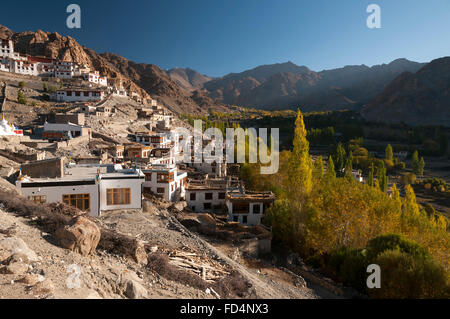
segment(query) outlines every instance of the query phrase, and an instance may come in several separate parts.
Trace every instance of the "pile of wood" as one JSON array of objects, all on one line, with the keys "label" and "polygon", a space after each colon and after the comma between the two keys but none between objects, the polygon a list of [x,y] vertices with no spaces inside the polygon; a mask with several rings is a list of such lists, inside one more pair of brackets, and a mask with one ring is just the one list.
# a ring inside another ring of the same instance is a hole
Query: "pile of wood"
[{"label": "pile of wood", "polygon": [[213,260],[206,257],[200,256],[195,253],[190,252],[178,251],[171,251],[168,253],[169,259],[169,263],[173,265],[189,271],[193,272],[202,278],[205,282],[213,283],[222,278],[230,274],[230,272],[225,269],[225,267],[218,262]]}]

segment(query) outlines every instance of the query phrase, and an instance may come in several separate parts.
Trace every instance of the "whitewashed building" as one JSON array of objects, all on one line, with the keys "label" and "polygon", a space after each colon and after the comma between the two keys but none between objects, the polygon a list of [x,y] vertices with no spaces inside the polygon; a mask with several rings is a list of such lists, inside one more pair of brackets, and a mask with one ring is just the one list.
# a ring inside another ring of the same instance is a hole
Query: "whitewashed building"
[{"label": "whitewashed building", "polygon": [[145,181],[143,185],[144,193],[146,192],[156,194],[161,196],[168,201],[176,201],[185,198],[185,190],[187,173],[178,171],[178,168],[174,165],[153,165],[149,168],[142,170],[145,175]]},{"label": "whitewashed building", "polygon": [[58,102],[97,102],[102,101],[105,97],[105,91],[98,89],[61,89],[54,93],[51,94],[51,99]]},{"label": "whitewashed building", "polygon": [[226,198],[226,204],[228,211],[230,221],[239,222],[245,225],[251,226],[260,225],[267,209],[275,200],[275,195],[271,192],[246,192],[241,190],[237,191],[228,192]]},{"label": "whitewashed building", "polygon": [[207,212],[212,212],[216,211],[221,210],[225,207],[226,193],[226,189],[227,185],[226,181],[205,181],[203,182],[189,182],[186,187],[186,198],[187,206],[192,209],[192,211],[200,213]]},{"label": "whitewashed building", "polygon": [[47,132],[55,132],[70,133],[70,136],[74,138],[76,137],[83,136],[87,136],[91,137],[92,135],[92,129],[89,127],[68,122],[69,123],[50,123],[46,122],[45,124],[44,122],[44,133]]},{"label": "whitewashed building", "polygon": [[111,210],[126,209],[140,209],[142,206],[142,184],[144,180],[144,176],[140,170],[130,169],[124,169],[119,165],[72,165],[66,168],[66,173],[64,177],[51,179],[45,178],[29,178],[25,176],[22,180],[18,180],[16,184],[21,194],[31,200],[37,203],[46,203],[63,202],[88,212],[93,216],[100,216],[102,212]]}]

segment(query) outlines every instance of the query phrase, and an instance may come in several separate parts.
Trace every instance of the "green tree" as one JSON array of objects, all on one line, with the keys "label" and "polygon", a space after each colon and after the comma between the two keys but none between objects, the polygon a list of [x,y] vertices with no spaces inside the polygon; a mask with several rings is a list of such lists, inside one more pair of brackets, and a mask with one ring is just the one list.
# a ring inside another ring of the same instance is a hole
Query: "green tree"
[{"label": "green tree", "polygon": [[353,169],[353,155],[351,151],[350,151],[346,161],[345,170],[345,177],[352,181],[353,181],[353,177],[352,173]]},{"label": "green tree", "polygon": [[422,157],[421,156],[418,166],[418,174],[423,176],[424,172],[425,164],[424,158]]},{"label": "green tree", "polygon": [[325,176],[330,179],[332,179],[336,177],[336,174],[333,159],[331,155],[330,155],[328,159],[327,166],[327,170]]},{"label": "green tree", "polygon": [[314,164],[314,176],[317,178],[322,178],[324,174],[323,160],[322,156],[318,156]]},{"label": "green tree", "polygon": [[379,183],[380,189],[381,190],[384,192],[388,191],[387,190],[388,184],[388,179],[386,173],[386,169],[383,161],[380,161],[377,170],[377,178]]},{"label": "green tree", "polygon": [[417,175],[419,174],[419,157],[418,152],[416,149],[413,153],[412,158],[412,169],[414,174]]},{"label": "green tree", "polygon": [[338,173],[339,174],[340,174],[345,166],[345,160],[346,152],[341,142],[337,146],[336,150],[335,159],[334,159],[336,163],[336,169]]},{"label": "green tree", "polygon": [[374,186],[374,165],[372,161],[370,168],[368,178],[368,185],[372,187]]},{"label": "green tree", "polygon": [[389,144],[388,144],[385,151],[385,158],[388,160],[393,161],[394,159],[393,153],[393,149],[391,145]]},{"label": "green tree", "polygon": [[43,85],[43,91],[46,92],[48,91],[48,86],[46,82],[44,82]]}]

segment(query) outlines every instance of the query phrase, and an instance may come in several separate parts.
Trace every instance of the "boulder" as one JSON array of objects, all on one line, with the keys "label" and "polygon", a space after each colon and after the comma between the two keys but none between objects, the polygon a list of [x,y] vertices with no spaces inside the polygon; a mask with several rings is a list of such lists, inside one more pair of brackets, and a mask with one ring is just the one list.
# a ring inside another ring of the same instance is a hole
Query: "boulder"
[{"label": "boulder", "polygon": [[99,227],[92,221],[85,217],[80,216],[73,219],[70,225],[65,226],[60,228],[55,232],[55,236],[59,243],[61,247],[68,249],[81,254],[81,255],[86,256],[95,252],[97,246],[100,240],[101,233]]},{"label": "boulder", "polygon": [[16,254],[21,256],[29,262],[38,262],[38,257],[36,253],[28,247],[28,246],[21,238],[15,237],[11,237],[0,240],[0,263],[7,259]]},{"label": "boulder", "polygon": [[126,296],[131,299],[143,299],[148,297],[148,293],[147,291],[141,284],[134,280],[128,280],[126,284],[125,295]]},{"label": "boulder", "polygon": [[55,288],[53,283],[48,279],[45,279],[45,280],[36,284],[33,288],[34,293],[37,294],[52,294],[55,292]]},{"label": "boulder", "polygon": [[119,286],[122,293],[127,297],[131,299],[143,299],[148,297],[148,293],[146,289],[142,284],[142,279],[133,271],[128,270],[121,274]]},{"label": "boulder", "polygon": [[40,282],[44,281],[45,278],[43,276],[36,274],[26,274],[24,277],[17,281],[20,283],[23,283],[29,286],[33,286]]},{"label": "boulder", "polygon": [[29,267],[27,264],[20,262],[14,262],[2,268],[2,273],[9,274],[18,275],[22,275],[26,273],[29,269]]}]

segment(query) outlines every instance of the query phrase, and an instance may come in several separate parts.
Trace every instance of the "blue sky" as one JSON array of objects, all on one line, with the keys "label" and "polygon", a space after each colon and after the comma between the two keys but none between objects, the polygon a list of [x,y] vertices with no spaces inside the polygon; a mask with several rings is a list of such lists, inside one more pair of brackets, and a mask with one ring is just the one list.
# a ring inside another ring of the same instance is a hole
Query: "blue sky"
[{"label": "blue sky", "polygon": [[[111,52],[119,54],[133,61],[156,64],[165,69],[176,67],[188,67],[212,76],[221,76],[231,72],[239,72],[259,65],[291,61],[299,65],[305,65],[316,71],[352,64],[363,64],[370,65],[386,63],[401,57],[420,62],[425,62],[440,57],[450,55],[450,0],[280,0],[193,0],[189,1],[161,0],[131,0],[127,1],[103,0],[88,1],[80,0],[48,0],[34,1],[3,2],[0,12],[0,23],[17,32],[40,29],[74,37],[79,43],[100,52]],[[68,29],[65,22],[67,17],[66,8],[69,3],[80,4],[82,12],[82,29]],[[373,2],[381,7],[382,29],[369,29],[366,25],[366,7]]]}]

